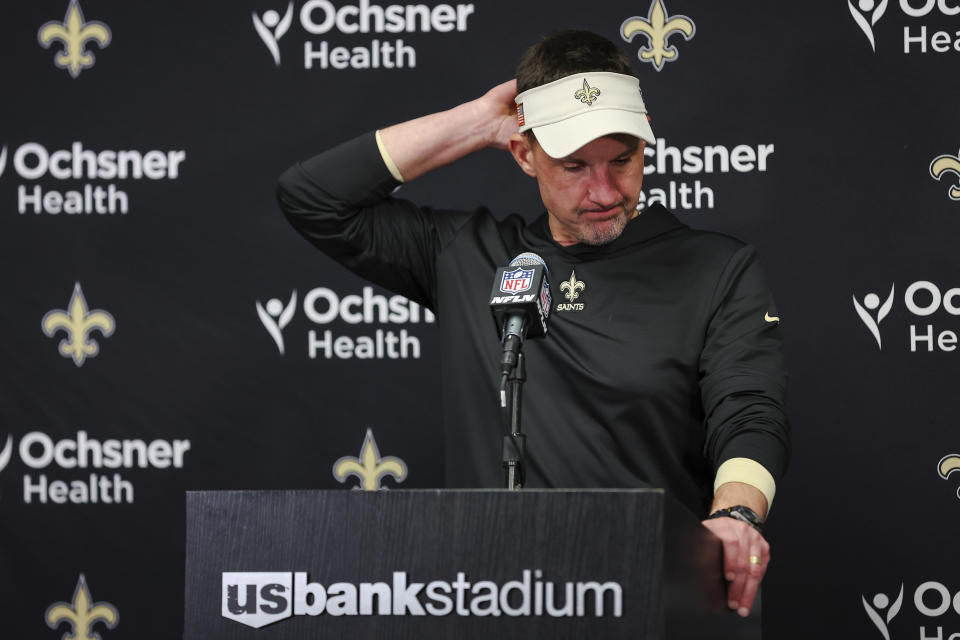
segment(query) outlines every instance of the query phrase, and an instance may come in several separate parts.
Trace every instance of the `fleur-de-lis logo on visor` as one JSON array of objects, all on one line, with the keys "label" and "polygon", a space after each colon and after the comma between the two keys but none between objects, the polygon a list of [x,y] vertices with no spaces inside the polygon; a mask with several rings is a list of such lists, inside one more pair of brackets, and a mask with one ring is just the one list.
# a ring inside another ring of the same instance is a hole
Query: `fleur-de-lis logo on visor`
[{"label": "fleur-de-lis logo on visor", "polygon": [[641,61],[651,63],[658,72],[662,69],[666,61],[673,61],[677,59],[678,53],[676,47],[668,44],[669,37],[675,33],[681,33],[688,42],[695,35],[695,25],[691,19],[682,15],[667,17],[667,12],[662,0],[653,0],[647,18],[633,16],[622,23],[620,32],[623,39],[630,43],[637,34],[645,35],[649,42],[649,46],[641,48],[638,55]]},{"label": "fleur-de-lis logo on visor", "polygon": [[585,78],[583,81],[583,88],[575,92],[574,97],[581,102],[590,106],[593,104],[601,93],[599,88],[591,87]]},{"label": "fleur-de-lis logo on visor", "polygon": [[43,48],[49,48],[54,41],[61,41],[64,50],[55,56],[55,66],[66,69],[75,79],[83,69],[94,67],[95,56],[85,48],[88,42],[95,41],[102,48],[107,46],[111,39],[111,33],[106,24],[98,21],[85,22],[84,17],[77,0],[71,0],[63,22],[50,21],[41,27],[38,34],[38,39]]},{"label": "fleur-de-lis logo on visor", "polygon": [[565,281],[560,284],[560,291],[567,291],[563,296],[573,303],[579,296],[579,292],[584,290],[586,286],[584,282],[576,279],[575,270],[572,270],[571,275],[569,280]]},{"label": "fleur-de-lis logo on visor", "polygon": [[[933,160],[930,166],[930,173],[933,178],[939,180],[947,173],[952,173],[960,180],[960,153],[958,156],[944,155],[939,156]],[[960,184],[951,185],[948,193],[951,200],[960,201]]]},{"label": "fleur-de-lis logo on visor", "polygon": [[101,622],[109,629],[113,629],[118,623],[119,615],[116,607],[107,602],[98,602],[91,605],[92,599],[83,574],[81,574],[78,581],[73,598],[72,603],[61,602],[55,603],[48,608],[44,618],[51,629],[56,629],[61,622],[66,621],[71,625],[72,634],[66,634],[62,637],[72,640],[100,640],[101,636],[91,629],[96,623]]},{"label": "fleur-de-lis logo on visor", "polygon": [[333,466],[333,476],[343,484],[351,474],[361,480],[358,488],[368,491],[375,491],[381,488],[382,479],[386,476],[391,476],[398,482],[402,482],[406,477],[408,472],[406,464],[402,459],[392,456],[381,458],[372,430],[368,429],[361,449],[359,457],[347,456],[338,459]]},{"label": "fleur-de-lis logo on visor", "polygon": [[86,358],[96,356],[99,352],[99,345],[95,340],[89,339],[90,332],[97,329],[105,337],[111,336],[115,329],[116,324],[112,315],[103,310],[89,310],[79,282],[76,282],[67,310],[56,309],[48,312],[42,319],[42,331],[49,337],[53,337],[58,330],[65,330],[68,337],[59,343],[59,353],[63,356],[72,358],[77,367],[83,366]]}]

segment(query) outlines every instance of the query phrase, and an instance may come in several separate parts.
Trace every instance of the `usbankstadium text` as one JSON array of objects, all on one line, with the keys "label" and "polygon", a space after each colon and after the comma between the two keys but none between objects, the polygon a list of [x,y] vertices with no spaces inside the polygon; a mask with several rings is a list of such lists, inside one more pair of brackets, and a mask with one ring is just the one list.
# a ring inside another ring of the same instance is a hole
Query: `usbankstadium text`
[{"label": "usbankstadium text", "polygon": [[465,572],[458,572],[454,581],[408,582],[408,572],[394,571],[391,582],[337,582],[327,585],[308,581],[308,572],[224,572],[222,583],[222,616],[255,627],[260,627],[293,616],[359,616],[375,615],[448,616],[478,616],[621,617],[623,595],[620,583],[609,581],[556,582],[544,580],[542,570],[522,570],[520,579],[501,584],[486,580],[469,582]]}]

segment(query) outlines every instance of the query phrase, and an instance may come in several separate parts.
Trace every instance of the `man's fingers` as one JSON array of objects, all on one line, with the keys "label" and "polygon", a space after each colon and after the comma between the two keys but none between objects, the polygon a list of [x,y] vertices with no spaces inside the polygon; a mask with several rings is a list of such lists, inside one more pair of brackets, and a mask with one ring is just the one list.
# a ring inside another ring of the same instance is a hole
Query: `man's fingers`
[{"label": "man's fingers", "polygon": [[727,595],[729,607],[742,616],[748,615],[754,601],[770,557],[770,547],[760,533],[742,522],[724,518],[704,521],[704,525],[721,539],[723,546],[723,564],[724,576],[728,583]]},{"label": "man's fingers", "polygon": [[745,584],[746,574],[745,557],[746,549],[737,538],[724,541],[724,565],[725,577],[729,581],[728,590],[728,605],[733,609],[737,609]]},{"label": "man's fingers", "polygon": [[731,539],[724,539],[723,542],[724,571],[726,580],[730,582],[734,580],[738,571],[737,559],[740,554],[740,541],[735,538]]},{"label": "man's fingers", "polygon": [[738,604],[737,611],[738,615],[744,617],[748,616],[760,584],[760,579],[751,575],[746,579],[744,589],[740,600]]},{"label": "man's fingers", "polygon": [[503,104],[509,104],[512,108],[514,104],[513,100],[517,94],[517,83],[516,79],[511,79],[492,88],[487,93],[495,102]]},{"label": "man's fingers", "polygon": [[752,606],[761,581],[765,573],[769,558],[769,545],[761,538],[751,545],[743,591],[738,603],[737,610],[738,614],[744,617],[748,615]]}]

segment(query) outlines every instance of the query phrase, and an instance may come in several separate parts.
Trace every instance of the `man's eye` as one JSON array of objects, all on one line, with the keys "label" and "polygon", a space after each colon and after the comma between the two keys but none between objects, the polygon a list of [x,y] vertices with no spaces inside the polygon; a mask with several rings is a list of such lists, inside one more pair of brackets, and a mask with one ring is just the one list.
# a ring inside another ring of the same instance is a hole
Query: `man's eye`
[{"label": "man's eye", "polygon": [[629,156],[624,156],[626,157],[622,157],[616,158],[613,162],[614,164],[619,165],[624,165],[629,164],[632,158]]},{"label": "man's eye", "polygon": [[576,164],[566,164],[562,166],[565,172],[574,172],[579,171],[582,167],[582,165]]}]

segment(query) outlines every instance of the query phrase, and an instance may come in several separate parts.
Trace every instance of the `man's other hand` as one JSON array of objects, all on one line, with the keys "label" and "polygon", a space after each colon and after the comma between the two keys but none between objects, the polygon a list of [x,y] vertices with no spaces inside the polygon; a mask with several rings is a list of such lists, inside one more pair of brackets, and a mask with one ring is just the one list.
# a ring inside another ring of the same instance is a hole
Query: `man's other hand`
[{"label": "man's other hand", "polygon": [[[722,540],[724,555],[724,572],[728,585],[728,605],[740,615],[746,617],[751,609],[757,592],[770,560],[770,547],[759,531],[742,521],[731,517],[719,517],[702,521],[703,525]],[[740,482],[727,482],[717,488],[710,513],[737,505],[747,506],[760,516],[762,521],[766,517],[769,505],[763,494],[753,486]]]},{"label": "man's other hand", "polygon": [[[723,544],[724,570],[725,578],[728,582],[728,605],[740,615],[746,617],[752,606],[761,581],[765,574],[770,558],[770,546],[758,531],[744,522],[728,517],[721,517],[703,521],[703,525],[720,538]],[[751,562],[751,557],[759,559],[759,562]]]},{"label": "man's other hand", "polygon": [[477,101],[483,110],[483,115],[478,119],[489,124],[489,146],[503,150],[507,150],[509,141],[513,135],[518,133],[519,127],[517,122],[515,98],[517,94],[517,79],[512,79],[491,89]]}]

